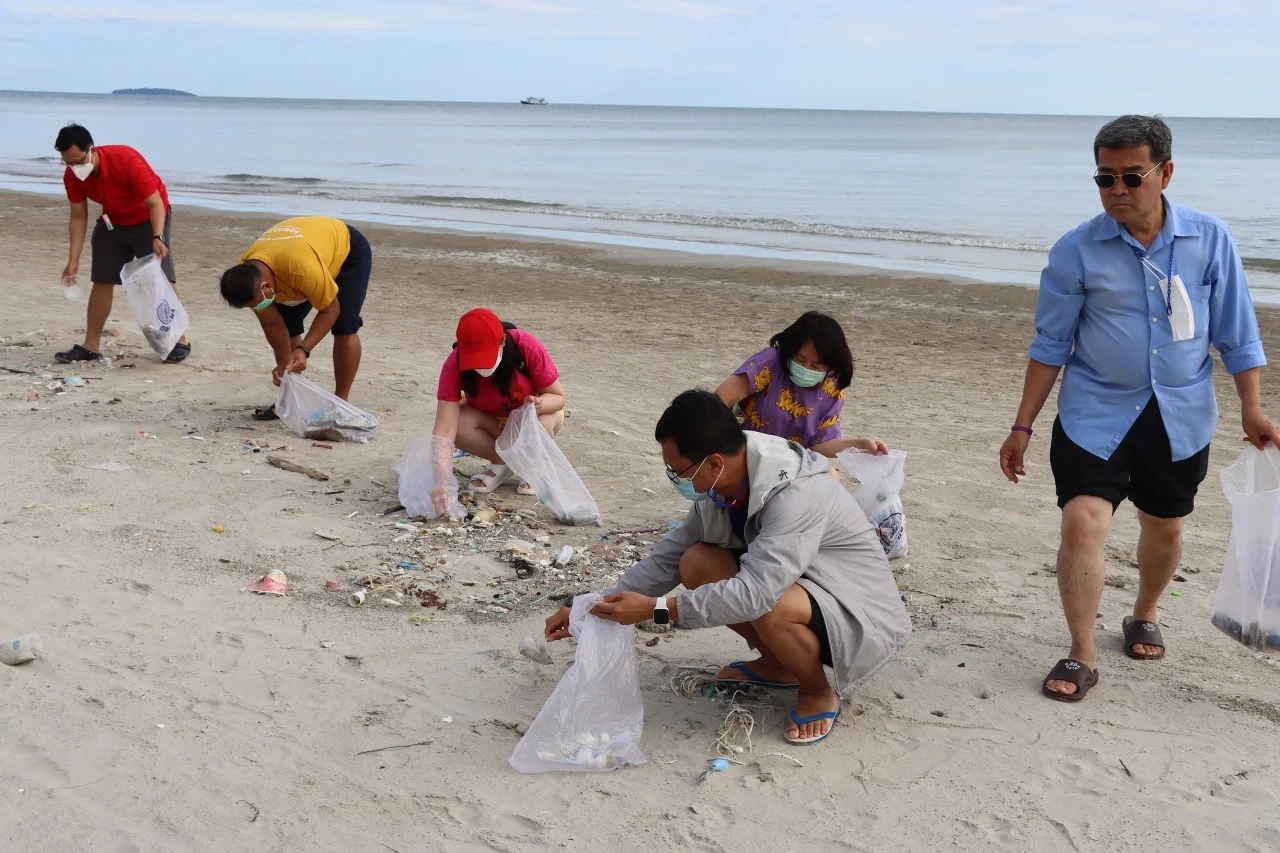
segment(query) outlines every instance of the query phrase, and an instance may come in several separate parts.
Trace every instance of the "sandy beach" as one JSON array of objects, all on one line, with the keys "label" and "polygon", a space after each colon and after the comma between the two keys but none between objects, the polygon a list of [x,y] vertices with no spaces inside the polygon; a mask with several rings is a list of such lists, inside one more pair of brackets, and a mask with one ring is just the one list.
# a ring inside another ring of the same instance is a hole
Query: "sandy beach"
[{"label": "sandy beach", "polygon": [[[1019,398],[1036,293],[1020,288],[360,225],[374,248],[374,274],[364,313],[364,359],[351,399],[382,421],[371,444],[318,447],[248,413],[273,398],[270,353],[250,312],[230,310],[217,295],[217,276],[275,217],[175,209],[172,240],[194,352],[182,366],[158,362],[118,294],[106,367],[54,365],[52,354],[82,340],[85,303],[65,301],[55,286],[66,257],[66,203],[58,197],[0,193],[0,248],[7,308],[0,316],[0,439],[9,487],[0,503],[0,638],[37,631],[45,656],[21,667],[0,666],[0,850],[15,851],[943,850],[1279,850],[1280,661],[1252,654],[1209,625],[1210,608],[1231,527],[1218,475],[1242,450],[1235,386],[1218,366],[1220,428],[1172,594],[1161,605],[1168,657],[1152,664],[1123,656],[1119,626],[1135,595],[1137,522],[1126,504],[1110,537],[1096,688],[1077,706],[1040,697],[1040,680],[1068,646],[1053,571],[1059,517],[1047,458],[1052,401],[1038,424],[1023,484],[1005,482],[996,459]],[[843,418],[846,435],[874,436],[909,452],[904,494],[911,553],[894,564],[916,631],[904,654],[849,698],[835,734],[814,748],[782,742],[785,694],[755,708],[754,752],[699,784],[724,708],[670,691],[677,669],[739,660],[747,649],[726,629],[637,635],[648,764],[607,774],[517,775],[506,759],[573,657],[571,643],[553,644],[551,667],[518,656],[519,638],[538,634],[557,594],[603,587],[688,507],[666,482],[651,430],[664,405],[681,389],[714,385],[807,308],[832,312],[847,331],[858,367]],[[489,532],[401,536],[393,466],[409,438],[431,431],[436,380],[461,312],[486,304],[544,341],[561,370],[570,412],[559,443],[601,506],[604,528],[566,528],[508,486],[494,494],[509,520],[500,534],[589,548],[576,569],[517,582]],[[356,573],[390,575],[402,561],[418,564],[392,583],[434,589],[446,608],[345,603]],[[288,574],[288,597],[255,596],[239,590],[271,568]],[[1280,359],[1280,312],[1259,311],[1269,356]],[[271,453],[326,472],[323,483],[267,465]],[[307,375],[325,385],[333,380],[328,342],[316,351]],[[1280,417],[1280,375],[1264,372],[1266,410]]]}]

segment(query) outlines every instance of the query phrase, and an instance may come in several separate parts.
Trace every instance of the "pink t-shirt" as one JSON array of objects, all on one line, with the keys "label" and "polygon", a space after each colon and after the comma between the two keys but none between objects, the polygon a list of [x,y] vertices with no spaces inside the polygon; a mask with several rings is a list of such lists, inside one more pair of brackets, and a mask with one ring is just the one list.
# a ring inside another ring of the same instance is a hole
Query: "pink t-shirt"
[{"label": "pink t-shirt", "polygon": [[[503,419],[519,407],[526,398],[553,384],[559,377],[558,370],[544,346],[531,334],[519,329],[510,329],[509,333],[523,355],[526,369],[513,372],[510,387],[510,396],[504,397],[492,378],[478,377],[477,395],[473,398],[467,396],[467,403],[479,410]],[[447,358],[442,367],[438,383],[437,400],[447,402],[459,402],[464,398],[456,348]]]}]

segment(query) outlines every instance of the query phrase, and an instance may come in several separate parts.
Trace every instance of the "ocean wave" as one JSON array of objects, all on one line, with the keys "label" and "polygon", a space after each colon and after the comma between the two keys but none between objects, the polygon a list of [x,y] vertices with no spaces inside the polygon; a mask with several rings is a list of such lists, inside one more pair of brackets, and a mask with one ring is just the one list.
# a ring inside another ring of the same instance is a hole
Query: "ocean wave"
[{"label": "ocean wave", "polygon": [[504,210],[517,209],[556,212],[570,210],[566,205],[558,203],[548,203],[506,198],[428,195],[411,195],[391,198],[392,202],[414,204],[425,204],[437,206],[482,209]]},{"label": "ocean wave", "polygon": [[1245,269],[1252,269],[1269,272],[1280,273],[1280,259],[1268,258],[1242,257],[1242,263]]},{"label": "ocean wave", "polygon": [[313,177],[295,177],[267,176],[248,173],[234,173],[220,176],[219,179],[242,184],[256,183],[261,184],[273,184],[280,183],[292,185],[314,185],[324,183],[324,179]]}]

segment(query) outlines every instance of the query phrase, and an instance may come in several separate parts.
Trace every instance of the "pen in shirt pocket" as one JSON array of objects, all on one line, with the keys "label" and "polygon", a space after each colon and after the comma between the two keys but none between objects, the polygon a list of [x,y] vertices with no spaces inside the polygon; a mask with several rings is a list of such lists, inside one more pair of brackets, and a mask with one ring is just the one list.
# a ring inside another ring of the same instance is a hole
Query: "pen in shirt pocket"
[{"label": "pen in shirt pocket", "polygon": [[108,231],[113,230],[113,225],[108,215],[104,213],[101,218],[102,221],[107,229]]}]

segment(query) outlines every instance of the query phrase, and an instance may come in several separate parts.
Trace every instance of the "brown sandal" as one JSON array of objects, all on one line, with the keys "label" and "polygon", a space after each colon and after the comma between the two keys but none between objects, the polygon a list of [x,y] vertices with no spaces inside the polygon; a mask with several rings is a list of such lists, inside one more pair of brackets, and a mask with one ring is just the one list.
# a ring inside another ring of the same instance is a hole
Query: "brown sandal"
[{"label": "brown sandal", "polygon": [[[1165,656],[1165,648],[1159,626],[1154,622],[1136,619],[1132,616],[1126,616],[1122,623],[1126,656],[1136,660],[1159,660]],[[1160,651],[1155,654],[1138,654],[1133,651],[1134,645],[1143,645],[1160,646]]]},{"label": "brown sandal", "polygon": [[[1061,659],[1054,667],[1046,677],[1042,686],[1042,693],[1052,699],[1065,702],[1077,702],[1083,699],[1090,689],[1098,683],[1098,673],[1082,663],[1072,659]],[[1047,682],[1051,680],[1057,680],[1069,682],[1076,685],[1077,691],[1071,694],[1062,694],[1048,690]]]}]

